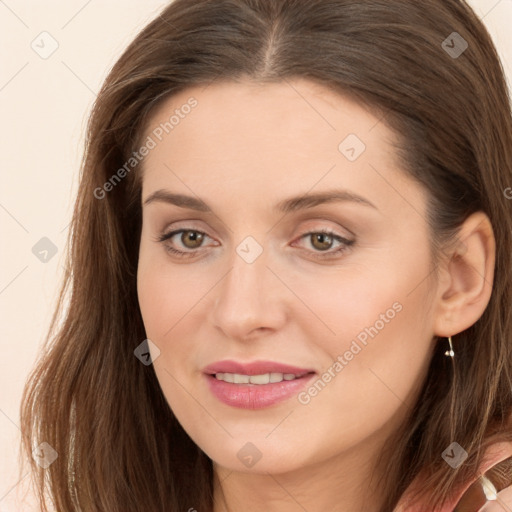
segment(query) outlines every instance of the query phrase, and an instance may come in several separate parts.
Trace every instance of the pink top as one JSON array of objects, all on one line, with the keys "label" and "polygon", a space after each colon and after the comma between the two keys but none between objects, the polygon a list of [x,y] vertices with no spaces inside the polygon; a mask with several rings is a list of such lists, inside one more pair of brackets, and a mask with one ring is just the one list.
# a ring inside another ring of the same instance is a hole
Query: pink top
[{"label": "pink top", "polygon": [[[484,474],[492,467],[502,461],[512,456],[512,442],[499,442],[490,446],[486,452],[486,462],[482,463],[479,469],[480,476]],[[489,501],[480,508],[475,508],[473,512],[507,512],[512,511],[512,485],[498,492],[496,501]],[[467,484],[453,494],[453,498],[450,501],[440,512],[455,512],[455,508],[468,489],[479,479],[467,483]],[[422,506],[406,506],[405,501],[405,497],[406,492],[393,512],[431,512],[428,505]],[[420,485],[421,479],[417,478],[412,483],[409,488],[410,489],[414,486]]]}]

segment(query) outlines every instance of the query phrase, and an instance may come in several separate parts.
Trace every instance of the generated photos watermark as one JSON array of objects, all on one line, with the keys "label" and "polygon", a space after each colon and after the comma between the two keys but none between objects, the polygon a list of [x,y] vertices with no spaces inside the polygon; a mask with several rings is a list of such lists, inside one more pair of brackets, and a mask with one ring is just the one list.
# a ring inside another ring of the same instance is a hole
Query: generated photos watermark
[{"label": "generated photos watermark", "polygon": [[[327,386],[326,385],[333,380],[354,357],[367,345],[368,337],[375,338],[381,330],[395,318],[396,314],[402,311],[403,307],[400,302],[394,302],[391,308],[388,308],[385,312],[380,314],[379,318],[372,326],[364,328],[352,341],[349,349],[345,351],[343,355],[338,355],[333,364],[306,390],[298,394],[297,398],[300,404],[305,405],[309,404],[314,397]],[[361,347],[358,343],[358,341],[365,346]]]},{"label": "generated photos watermark", "polygon": [[95,188],[93,193],[96,198],[100,200],[105,198],[107,193],[111,191],[150,153],[150,151],[156,147],[158,143],[162,141],[165,135],[170,133],[199,103],[194,97],[190,97],[186,102],[174,111],[167,121],[161,123],[156,127],[152,131],[143,144],[138,150],[133,152],[131,157],[100,187]]}]

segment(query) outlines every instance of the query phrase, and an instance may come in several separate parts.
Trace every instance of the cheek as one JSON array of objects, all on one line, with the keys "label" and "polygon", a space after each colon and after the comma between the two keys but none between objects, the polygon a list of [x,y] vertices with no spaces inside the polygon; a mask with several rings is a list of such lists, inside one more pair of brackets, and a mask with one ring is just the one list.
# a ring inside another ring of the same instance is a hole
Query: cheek
[{"label": "cheek", "polygon": [[297,278],[294,289],[299,297],[304,297],[309,311],[315,314],[296,315],[296,322],[302,315],[301,328],[307,334],[312,346],[323,352],[322,361],[328,369],[341,355],[346,363],[342,372],[347,378],[345,385],[356,388],[361,385],[361,380],[385,387],[370,370],[374,369],[383,380],[402,389],[405,393],[428,360],[431,336],[430,326],[432,320],[429,311],[429,281],[425,279],[428,275],[428,251],[424,251],[422,256],[397,259],[392,257],[370,265],[343,268],[337,273],[306,280]]},{"label": "cheek", "polygon": [[[386,345],[386,350],[402,347],[404,339],[414,333],[416,338],[421,339],[423,331],[427,328],[428,318],[429,288],[431,284],[427,278],[429,274],[429,264],[428,251],[424,250],[418,254],[408,254],[404,251],[392,250],[369,256],[364,264],[360,263],[342,268],[337,276],[332,275],[326,279],[320,276],[315,287],[311,282],[307,284],[308,303],[319,315],[332,332],[333,346],[343,339],[343,344],[350,343],[355,338],[363,342],[375,339],[382,339],[381,345]],[[418,245],[422,245],[423,240],[418,240]],[[349,349],[341,345],[338,349]],[[401,252],[400,257],[396,256],[396,252]],[[396,242],[395,247],[401,246]]]},{"label": "cheek", "polygon": [[311,349],[318,353],[323,365],[323,374],[300,398],[302,405],[300,423],[324,424],[326,438],[335,439],[339,434],[339,426],[343,425],[344,433],[339,442],[343,443],[348,439],[357,439],[383,427],[390,421],[397,421],[401,414],[407,410],[407,404],[414,404],[414,397],[425,375],[429,359],[430,333],[424,315],[424,307],[427,289],[423,284],[411,293],[412,274],[418,273],[412,269],[395,272],[386,266],[387,275],[362,273],[357,278],[340,280],[338,287],[332,283],[323,290],[329,293],[320,294],[317,287],[308,297],[308,305],[319,314],[322,320],[335,334],[331,333],[320,321],[315,320],[314,328],[309,317],[309,327],[304,323],[302,328],[307,329]]},{"label": "cheek", "polygon": [[190,292],[190,284],[182,281],[183,274],[175,269],[171,272],[171,266],[159,254],[154,254],[150,257],[141,252],[137,278],[137,284],[139,305],[147,337],[158,347],[160,353],[153,363],[154,370],[163,392],[171,408],[180,412],[182,416],[186,416],[187,408],[190,404],[190,396],[184,392],[178,382],[184,382],[183,372],[187,371],[188,367],[184,363],[189,361],[190,353],[195,353],[192,344],[183,340],[191,335],[192,330],[186,313],[197,300],[196,293]]},{"label": "cheek", "polygon": [[294,292],[302,298],[307,309],[294,320],[302,319],[304,329],[313,334],[316,330],[316,335],[312,338],[327,340],[330,350],[346,350],[345,343],[376,323],[380,331],[388,323],[382,324],[381,314],[385,316],[384,320],[393,321],[397,319],[406,295],[406,283],[401,283],[393,268],[386,267],[386,275],[366,268],[352,266],[348,268],[340,268],[338,272],[304,278],[299,276],[294,281]]},{"label": "cheek", "polygon": [[[424,376],[432,346],[431,339],[429,308],[429,283],[425,278],[428,273],[428,260],[424,257],[407,263],[402,260],[383,262],[372,271],[368,268],[346,274],[336,282],[324,283],[324,294],[320,293],[318,286],[309,288],[308,305],[317,313],[328,329],[320,321],[315,321],[315,327],[309,326],[310,339],[319,341],[324,355],[326,385],[315,399],[317,410],[329,411],[332,404],[337,403],[340,408],[339,416],[347,420],[356,416],[355,410],[365,422],[374,417],[376,421],[390,416],[394,410],[416,391]],[[364,425],[352,421],[355,431]],[[322,285],[322,278],[316,284]]]},{"label": "cheek", "polygon": [[165,252],[152,249],[147,252],[141,249],[137,278],[137,285],[139,305],[147,337],[160,349],[160,355],[154,362],[155,372],[167,396],[180,395],[176,382],[170,377],[169,372],[181,381],[197,372],[198,363],[194,358],[205,346],[200,342],[208,337],[204,334],[200,334],[197,325],[203,325],[207,311],[204,307],[203,300],[212,285],[211,280],[205,279],[187,265],[171,265]]}]

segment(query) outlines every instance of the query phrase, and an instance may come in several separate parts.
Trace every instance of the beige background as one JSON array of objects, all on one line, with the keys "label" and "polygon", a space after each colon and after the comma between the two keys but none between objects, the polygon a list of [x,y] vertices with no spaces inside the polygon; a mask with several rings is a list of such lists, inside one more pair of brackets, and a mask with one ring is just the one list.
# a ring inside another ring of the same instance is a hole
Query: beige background
[{"label": "beige background", "polygon": [[[63,267],[63,250],[76,187],[86,118],[96,94],[109,69],[126,46],[140,29],[158,13],[167,2],[162,0],[139,1],[129,0],[55,0],[43,2],[34,0],[0,0],[0,40],[2,51],[0,69],[0,149],[1,171],[0,206],[1,253],[0,276],[1,353],[0,390],[0,512],[37,511],[30,494],[22,501],[27,488],[28,475],[18,481],[19,405],[23,385],[32,366],[50,320]],[[512,0],[471,0],[471,4],[490,30],[502,58],[507,75],[512,84],[512,39],[510,33],[512,18]],[[53,257],[49,243],[39,241],[44,237],[48,238],[58,251]]]}]

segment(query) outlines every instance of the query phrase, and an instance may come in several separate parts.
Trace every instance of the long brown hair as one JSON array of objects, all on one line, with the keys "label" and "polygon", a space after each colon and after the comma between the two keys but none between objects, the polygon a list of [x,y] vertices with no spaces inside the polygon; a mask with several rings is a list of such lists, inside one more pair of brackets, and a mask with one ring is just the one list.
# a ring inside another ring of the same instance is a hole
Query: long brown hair
[{"label": "long brown hair", "polygon": [[[383,121],[401,137],[397,150],[405,170],[429,192],[429,220],[433,245],[440,251],[470,214],[479,210],[489,215],[497,241],[494,284],[490,302],[478,322],[453,338],[457,361],[453,368],[444,355],[445,344],[439,342],[417,403],[383,457],[385,502],[379,512],[390,512],[417,474],[428,478],[422,492],[436,510],[455,487],[478,476],[477,468],[490,441],[512,440],[512,431],[506,422],[512,410],[512,204],[504,191],[512,185],[512,115],[503,69],[487,30],[468,5],[461,0],[175,0],[138,35],[115,64],[98,95],[89,122],[79,190],[68,240],[68,268],[45,348],[25,387],[21,409],[23,444],[44,511],[47,491],[59,512],[82,510],[103,512],[213,510],[213,463],[193,442],[178,423],[163,396],[152,366],[142,365],[133,351],[146,338],[137,299],[136,280],[141,222],[140,173],[136,166],[102,196],[98,192],[138,149],[152,112],[164,99],[192,85],[246,78],[262,83],[303,77],[350,95],[386,114]],[[466,450],[469,458],[455,470],[440,455],[454,440]],[[45,470],[31,458],[32,449],[46,441],[59,455]]]}]

